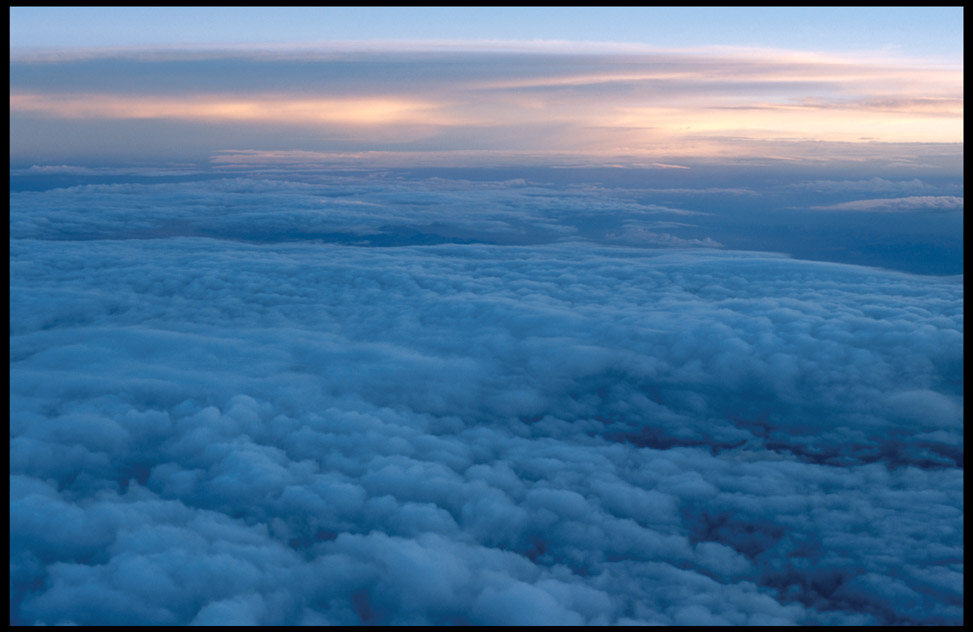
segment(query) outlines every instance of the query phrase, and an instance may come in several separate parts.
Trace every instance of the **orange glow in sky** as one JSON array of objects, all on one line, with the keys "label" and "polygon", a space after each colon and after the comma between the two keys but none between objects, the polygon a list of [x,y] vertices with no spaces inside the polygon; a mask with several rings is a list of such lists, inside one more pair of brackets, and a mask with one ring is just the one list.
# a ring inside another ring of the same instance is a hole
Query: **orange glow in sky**
[{"label": "orange glow in sky", "polygon": [[180,97],[157,97],[87,94],[47,95],[40,94],[11,94],[11,110],[42,113],[50,116],[68,118],[149,119],[180,119],[224,121],[259,121],[285,123],[337,123],[359,125],[384,125],[404,123],[445,122],[442,116],[432,118],[430,112],[440,106],[427,102],[404,98],[317,99],[256,96],[244,99],[211,95]]},{"label": "orange glow in sky", "polygon": [[[395,151],[535,152],[564,152],[606,159],[620,156],[662,159],[666,155],[732,156],[741,142],[758,141],[928,143],[963,143],[963,69],[906,60],[827,56],[796,52],[723,49],[706,53],[677,51],[622,55],[592,55],[579,61],[569,56],[520,54],[516,59],[499,55],[445,52],[382,57],[380,61],[363,53],[295,59],[254,56],[254,75],[242,84],[214,80],[211,90],[188,89],[196,79],[193,58],[131,55],[130,63],[144,65],[146,74],[159,73],[161,89],[147,79],[138,90],[128,88],[124,78],[93,76],[102,89],[70,90],[51,84],[23,86],[11,79],[10,116],[62,121],[61,128],[70,131],[70,121],[153,120],[238,127],[237,147],[214,139],[209,152],[256,149],[249,139],[255,125],[291,130],[276,151],[392,151],[386,144],[396,143]],[[25,61],[24,78],[58,65],[60,59]],[[12,157],[30,142],[12,124]],[[210,53],[202,59],[210,64],[241,63],[235,56]],[[96,72],[100,60],[96,57],[75,62]],[[194,132],[193,142],[205,143],[205,130]],[[160,137],[145,141],[162,147],[168,139]],[[180,73],[188,73],[185,87],[180,85]],[[340,139],[339,149],[329,139]]]}]

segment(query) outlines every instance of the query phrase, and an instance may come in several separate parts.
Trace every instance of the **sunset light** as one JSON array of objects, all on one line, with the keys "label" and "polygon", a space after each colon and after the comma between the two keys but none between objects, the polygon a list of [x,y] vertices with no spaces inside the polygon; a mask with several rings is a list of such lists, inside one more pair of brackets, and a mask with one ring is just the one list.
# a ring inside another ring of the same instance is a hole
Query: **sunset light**
[{"label": "sunset light", "polygon": [[964,620],[964,9],[960,7],[538,7],[19,6],[10,8],[10,626],[846,626],[961,626]]}]

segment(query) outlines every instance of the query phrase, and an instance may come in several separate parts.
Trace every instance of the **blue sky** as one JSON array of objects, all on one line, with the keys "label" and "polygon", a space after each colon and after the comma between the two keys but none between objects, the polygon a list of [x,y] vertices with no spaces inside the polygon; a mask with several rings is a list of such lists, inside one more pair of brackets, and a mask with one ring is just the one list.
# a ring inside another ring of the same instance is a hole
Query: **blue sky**
[{"label": "blue sky", "polygon": [[182,44],[277,43],[355,40],[548,40],[627,42],[663,47],[726,46],[750,46],[827,51],[893,51],[912,56],[958,59],[962,56],[962,7],[734,8],[719,7],[661,8],[610,7],[459,7],[197,8],[137,8],[11,7],[11,46],[71,47]]}]

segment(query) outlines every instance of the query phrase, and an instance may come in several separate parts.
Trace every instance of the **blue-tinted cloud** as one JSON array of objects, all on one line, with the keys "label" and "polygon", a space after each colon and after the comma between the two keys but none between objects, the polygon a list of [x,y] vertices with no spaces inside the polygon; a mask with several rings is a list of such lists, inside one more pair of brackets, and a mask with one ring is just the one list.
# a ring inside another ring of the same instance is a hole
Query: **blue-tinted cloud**
[{"label": "blue-tinted cloud", "polygon": [[910,196],[899,198],[881,198],[857,200],[824,206],[811,207],[820,210],[829,210],[867,212],[937,212],[963,210],[963,198],[955,196]]},{"label": "blue-tinted cloud", "polygon": [[[258,242],[279,242],[316,240],[363,245],[394,245],[463,241],[515,244],[587,239],[606,242],[622,240],[634,245],[717,246],[695,223],[665,221],[660,218],[694,219],[706,213],[639,201],[628,194],[581,186],[569,190],[518,180],[482,183],[436,179],[395,183],[348,177],[300,182],[240,177],[166,185],[134,183],[81,186],[20,195],[17,214],[11,219],[11,231],[19,238],[52,239],[102,239],[169,236],[208,236]],[[681,233],[638,233],[659,228]],[[97,204],[98,213],[89,212]]]},{"label": "blue-tinted cloud", "polygon": [[[11,200],[11,619],[13,623],[152,624],[956,624],[962,622],[963,281],[700,246],[708,237],[677,207],[593,189],[559,190],[527,182],[448,182],[350,177],[305,183],[240,178],[207,182],[99,185],[14,194]],[[607,235],[624,228],[683,236],[665,248],[629,247]],[[610,211],[618,225],[597,224]]]}]

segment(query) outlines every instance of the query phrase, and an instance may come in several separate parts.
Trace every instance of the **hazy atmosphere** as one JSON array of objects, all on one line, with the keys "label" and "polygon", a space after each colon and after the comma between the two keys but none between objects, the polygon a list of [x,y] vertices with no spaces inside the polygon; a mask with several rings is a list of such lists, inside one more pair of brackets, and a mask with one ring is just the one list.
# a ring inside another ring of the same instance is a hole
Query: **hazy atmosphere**
[{"label": "hazy atmosphere", "polygon": [[515,625],[961,625],[963,618],[963,10],[959,8],[12,8],[10,72],[10,623],[16,625]]}]

